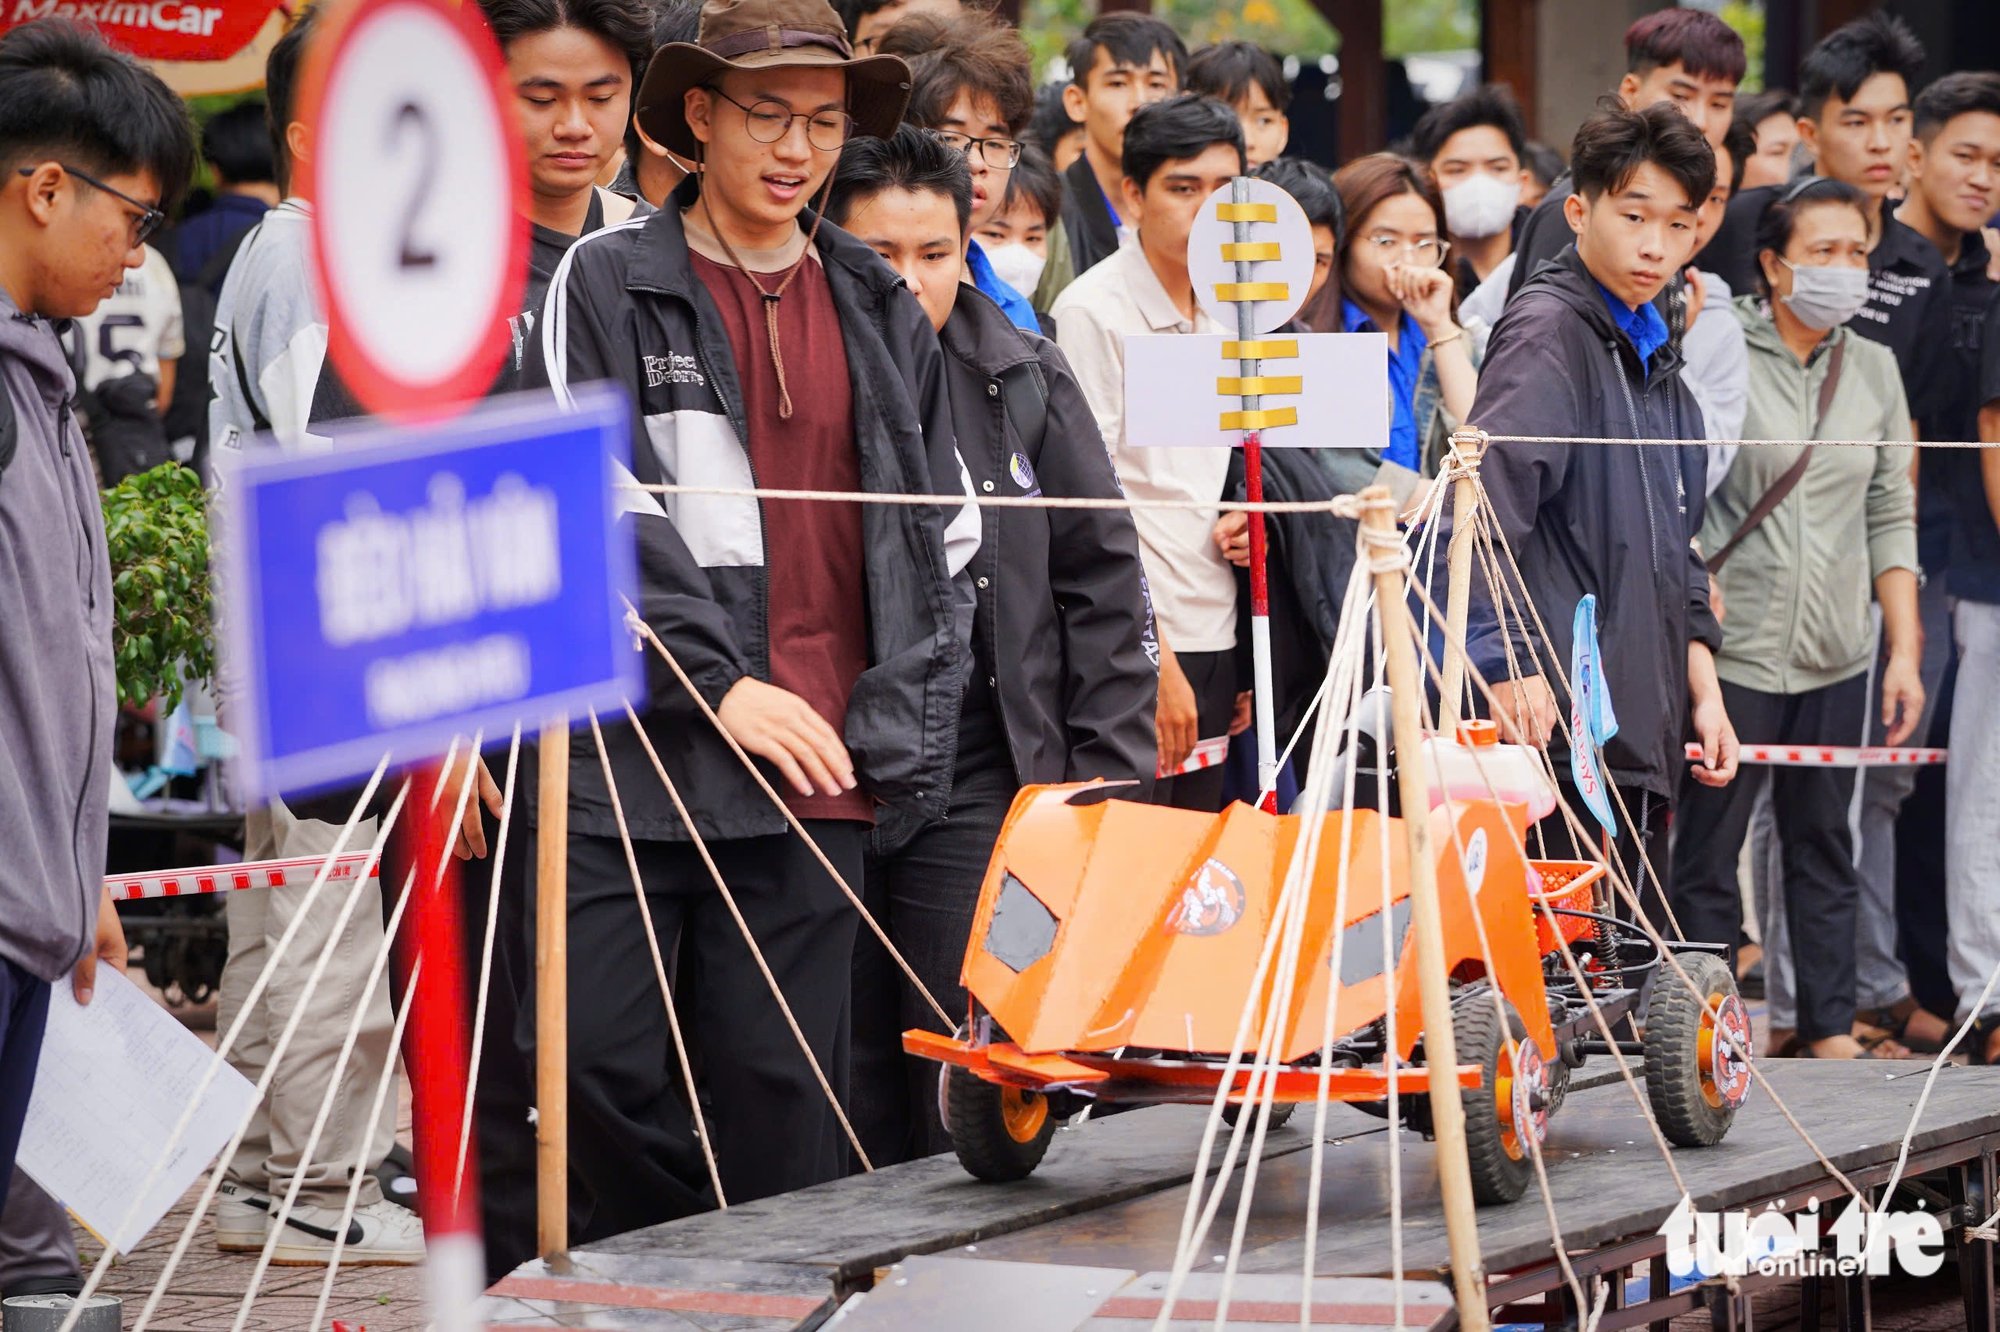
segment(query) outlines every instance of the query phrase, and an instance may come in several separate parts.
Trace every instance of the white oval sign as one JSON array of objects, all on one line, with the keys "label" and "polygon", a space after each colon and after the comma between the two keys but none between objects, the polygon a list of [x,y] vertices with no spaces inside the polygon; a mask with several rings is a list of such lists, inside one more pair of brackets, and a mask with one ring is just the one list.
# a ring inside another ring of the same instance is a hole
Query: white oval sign
[{"label": "white oval sign", "polygon": [[[1221,206],[1233,202],[1233,183],[1220,187],[1204,201],[1189,234],[1188,269],[1196,298],[1202,309],[1233,337],[1240,333],[1239,309],[1247,307],[1250,317],[1249,335],[1260,336],[1280,327],[1293,318],[1305,301],[1315,267],[1311,228],[1301,206],[1274,182],[1245,177],[1249,203],[1269,206],[1275,213],[1276,221],[1253,221],[1240,225],[1221,216]],[[1217,288],[1240,282],[1284,284],[1285,299],[1237,303],[1224,299]],[[1240,263],[1225,257],[1225,246],[1242,242],[1277,244],[1279,257]]]},{"label": "white oval sign", "polygon": [[315,128],[308,170],[315,217],[316,264],[325,298],[333,363],[364,405],[379,412],[417,412],[476,397],[490,386],[507,348],[506,320],[517,312],[525,276],[526,223],[518,207],[526,168],[510,110],[502,97],[503,66],[489,32],[436,0],[360,0],[322,40],[324,52],[308,82],[304,119]]}]

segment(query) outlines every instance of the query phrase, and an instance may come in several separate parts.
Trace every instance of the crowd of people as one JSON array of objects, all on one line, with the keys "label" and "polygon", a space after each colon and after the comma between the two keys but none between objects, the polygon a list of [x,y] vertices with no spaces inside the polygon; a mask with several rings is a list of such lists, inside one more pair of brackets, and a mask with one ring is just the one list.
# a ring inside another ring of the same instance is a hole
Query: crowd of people
[{"label": "crowd of people", "polygon": [[[1872,1059],[1935,1049],[1966,1019],[1972,1060],[2000,1062],[2000,996],[1974,1007],[2000,956],[2000,715],[2000,451],[1921,450],[1921,441],[2000,440],[2000,304],[1986,228],[2000,210],[2000,74],[1955,72],[1922,86],[1923,51],[1900,21],[1872,14],[1826,35],[1800,63],[1796,91],[1743,95],[1744,43],[1706,10],[1663,8],[1625,34],[1625,73],[1551,162],[1507,88],[1479,86],[1426,112],[1407,141],[1332,167],[1288,155],[1290,86],[1277,56],[1241,40],[1191,50],[1165,21],[1126,11],[1091,20],[1044,88],[1015,29],[958,0],[476,0],[502,48],[527,165],[530,274],[498,392],[615,383],[631,403],[635,479],[739,493],[633,493],[624,502],[654,654],[639,723],[609,716],[574,737],[567,816],[571,1237],[579,1242],[944,1149],[934,1069],[902,1054],[900,1032],[939,1021],[835,882],[851,886],[946,1013],[966,1012],[958,967],[1001,820],[1024,784],[1110,778],[1131,798],[1205,812],[1257,793],[1241,762],[1206,763],[1204,741],[1251,739],[1246,520],[1211,508],[1245,486],[1231,450],[1151,447],[1127,433],[1127,337],[1222,332],[1196,300],[1185,251],[1203,201],[1246,172],[1282,185],[1309,220],[1315,267],[1297,329],[1384,335],[1391,427],[1379,446],[1273,451],[1271,497],[1316,499],[1384,483],[1411,512],[1462,427],[1494,435],[1479,474],[1538,618],[1505,614],[1508,592],[1476,578],[1469,656],[1500,691],[1503,729],[1564,759],[1576,609],[1590,597],[1619,728],[1601,748],[1620,814],[1614,845],[1659,929],[1730,946],[1739,975],[1770,996],[1773,1055]],[[111,602],[93,488],[170,455],[219,472],[247,446],[327,444],[360,409],[328,361],[325,304],[313,286],[298,79],[319,27],[308,9],[270,54],[263,105],[214,115],[199,138],[215,198],[168,228],[197,154],[186,114],[161,84],[83,28],[44,20],[0,38],[0,367],[20,436],[11,463],[0,431],[0,605],[11,631],[0,640],[0,804],[0,1156],[11,1158],[51,984],[123,949],[101,890]],[[418,1221],[368,1178],[342,1237],[350,1163],[390,1153],[396,1106],[367,1113],[394,1049],[395,996],[359,997],[386,930],[377,887],[343,926],[298,886],[230,895],[224,1025],[288,932],[294,957],[331,956],[316,992],[298,961],[278,966],[230,1059],[255,1078],[293,1015],[299,1027],[219,1196],[212,1234],[222,1249],[261,1249],[294,1182],[279,1261],[409,1264],[423,1255]],[[491,861],[502,806],[490,755],[449,774],[477,785],[458,842],[473,899],[501,901],[476,1105],[488,1270],[500,1275],[534,1251],[532,838]],[[1281,743],[1324,675],[1354,533],[1329,514],[1271,520]],[[1941,780],[1912,769],[1739,766],[1741,744],[1929,744],[1951,749]],[[354,808],[354,792],[249,810],[248,857],[324,854]],[[47,1201],[17,1177],[0,1230],[1,1290],[63,1267]],[[1184,501],[1188,507],[1056,509],[755,499],[749,489]],[[153,426],[114,451],[76,424],[83,390]],[[357,1038],[316,1150],[305,1146],[348,1032]],[[537,825],[530,751],[517,819]]]}]

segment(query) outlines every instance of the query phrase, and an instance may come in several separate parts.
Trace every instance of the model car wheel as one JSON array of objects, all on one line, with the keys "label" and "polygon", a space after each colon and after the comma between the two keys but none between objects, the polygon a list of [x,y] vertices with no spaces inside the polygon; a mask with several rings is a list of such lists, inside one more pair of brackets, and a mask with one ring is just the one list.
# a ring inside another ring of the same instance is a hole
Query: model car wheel
[{"label": "model car wheel", "polygon": [[1463,1091],[1466,1145],[1475,1199],[1486,1204],[1513,1202],[1524,1193],[1534,1170],[1532,1156],[1545,1133],[1550,1103],[1549,1067],[1511,1005],[1505,1005],[1505,1025],[1487,996],[1456,1006],[1452,1016],[1459,1063],[1477,1063],[1482,1071],[1481,1087]]},{"label": "model car wheel", "polygon": [[1751,1041],[1751,1023],[1727,964],[1710,953],[1680,953],[1675,956],[1700,994],[1698,998],[1678,976],[1663,970],[1653,988],[1644,1035],[1645,1066],[1651,1107],[1663,1133],[1675,1144],[1692,1147],[1713,1145],[1725,1136],[1750,1089],[1750,1073],[1747,1055]]},{"label": "model car wheel", "polygon": [[1031,1174],[1043,1159],[1058,1122],[1046,1097],[1036,1091],[990,1083],[959,1066],[948,1067],[943,1108],[953,1146],[963,1167],[977,1178],[997,1182],[1019,1180]]}]

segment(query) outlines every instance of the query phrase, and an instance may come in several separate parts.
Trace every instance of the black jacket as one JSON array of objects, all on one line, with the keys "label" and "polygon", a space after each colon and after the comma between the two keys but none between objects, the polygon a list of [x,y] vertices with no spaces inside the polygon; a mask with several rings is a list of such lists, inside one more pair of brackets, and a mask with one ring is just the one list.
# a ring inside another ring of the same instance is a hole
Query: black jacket
[{"label": "black jacket", "polygon": [[[1291,741],[1324,680],[1358,550],[1358,522],[1328,513],[1293,513],[1267,515],[1270,622],[1275,723],[1280,749]],[[1270,448],[1262,452],[1263,494],[1267,503],[1329,501],[1343,491],[1312,449]],[[1248,574],[1240,570],[1238,653],[1247,653],[1252,637]],[[1248,495],[1241,449],[1232,460],[1228,496],[1239,501]],[[1292,757],[1302,781],[1311,749],[1310,736],[1300,736]]]},{"label": "black jacket", "polygon": [[[977,597],[975,657],[995,664],[988,683],[997,702],[1016,777],[1023,784],[1104,778],[1136,779],[1149,788],[1155,772],[1158,657],[1133,518],[1124,510],[989,508],[982,511],[982,542],[973,564]],[[1094,417],[1057,345],[1016,328],[992,300],[965,284],[941,333],[957,447],[978,494],[1114,498],[1123,496]]]},{"label": "black jacket", "polygon": [[[528,384],[550,384],[565,401],[571,386],[597,380],[615,381],[633,403],[633,470],[640,482],[736,487],[756,485],[746,449],[746,414],[724,325],[709,292],[694,280],[680,210],[694,198],[692,178],[661,211],[595,232],[572,247],[555,275],[523,369]],[[870,505],[863,508],[870,664],[855,684],[842,731],[862,787],[893,812],[923,819],[942,818],[949,796],[972,610],[969,576],[954,579],[977,546],[979,514],[969,505],[947,515],[930,506]],[[638,545],[641,613],[712,707],[746,674],[767,681],[774,644],[766,630],[765,511],[755,498],[628,494]],[[829,224],[816,238],[845,339],[863,487],[877,493],[961,493],[941,351],[921,306],[873,251]],[[646,730],[704,837],[739,838],[784,832],[786,823],[648,644],[651,701]],[[637,838],[670,841],[688,837],[644,751],[624,725],[607,727],[606,739],[627,822]],[[618,831],[593,743],[573,746],[570,817],[572,830],[601,837]]]},{"label": "black jacket", "polygon": [[[1570,703],[1548,661],[1570,674],[1574,613],[1583,594],[1596,593],[1604,680],[1621,729],[1604,747],[1613,780],[1671,798],[1685,764],[1681,755],[1687,710],[1686,650],[1691,638],[1719,648],[1722,631],[1710,609],[1705,565],[1692,543],[1704,517],[1705,446],[1496,443],[1479,469],[1494,513],[1516,557],[1550,638],[1543,644],[1533,623],[1508,628],[1525,675],[1538,654],[1565,715]],[[1700,410],[1679,375],[1681,357],[1672,342],[1657,350],[1649,375],[1607,309],[1598,286],[1571,247],[1520,292],[1494,328],[1470,420],[1490,434],[1702,440]],[[1506,660],[1486,578],[1477,574],[1468,636],[1474,661],[1490,681],[1505,678]]]},{"label": "black jacket", "polygon": [[1119,249],[1116,222],[1107,206],[1102,188],[1086,156],[1080,155],[1063,174],[1062,222],[1069,242],[1074,274],[1080,275]]}]

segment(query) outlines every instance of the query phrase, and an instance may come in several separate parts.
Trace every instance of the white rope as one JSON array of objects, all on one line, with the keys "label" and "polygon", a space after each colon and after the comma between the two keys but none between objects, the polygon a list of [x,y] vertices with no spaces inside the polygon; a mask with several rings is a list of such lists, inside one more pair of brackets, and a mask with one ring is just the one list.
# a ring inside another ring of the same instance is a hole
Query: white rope
[{"label": "white rope", "polygon": [[[1907,1162],[1914,1135],[1934,1084],[1946,1062],[1959,1044],[1963,1041],[1984,1012],[1988,1001],[2000,980],[2000,963],[1988,975],[1976,1000],[1971,1004],[1967,1016],[1931,1062],[1910,1119],[1902,1138],[1895,1166],[1881,1196],[1886,1205],[1900,1180]],[[2000,1211],[1996,1211],[1995,1217],[1983,1224],[1990,1229],[2000,1218]]]},{"label": "white rope", "polygon": [[[242,1118],[215,1165],[142,1310],[133,1332],[144,1332],[232,1162],[305,1015],[336,949],[333,944],[344,932],[366,888],[373,886],[373,875],[395,817],[400,814],[409,785],[406,780],[372,844],[364,873],[355,879],[328,930],[329,943],[317,956],[301,991],[299,1001],[281,1031],[257,1083],[255,1101]],[[308,912],[304,908],[295,915],[293,926],[301,925]],[[293,938],[290,926],[281,943]]]},{"label": "white rope", "polygon": [[[669,649],[628,599],[625,603],[627,629],[651,643],[699,709],[838,888],[948,1031],[957,1025],[824,852],[804,824],[774,788],[706,700]],[[649,738],[634,716],[633,728],[650,754],[654,751]],[[682,808],[681,816],[700,847],[700,836],[690,815]],[[669,780],[666,784],[678,807],[678,796]],[[654,755],[654,760],[664,781],[666,772]]]},{"label": "white rope", "polygon": [[811,1047],[708,848],[707,844],[660,759],[645,729],[635,724],[634,732],[655,768],[678,815],[689,833],[694,848],[707,869],[802,1053],[865,1171],[873,1173],[874,1168],[860,1140]]},{"label": "white rope", "polygon": [[[674,1048],[710,1181],[720,1210],[726,1210],[728,1206],[687,1051],[648,898],[636,858],[636,854],[597,714],[592,708],[589,718],[621,843],[632,882],[646,940],[663,1001]],[[628,700],[625,706],[635,731],[641,728]]]},{"label": "white rope", "polygon": [[[390,755],[383,755],[304,896],[300,910],[281,935],[215,1051],[175,1125],[159,1158],[155,1161],[113,1233],[122,1233],[152,1190],[167,1162],[172,1158],[247,1021],[323,889],[390,763]],[[108,1243],[58,1332],[71,1332],[108,1271],[116,1251]],[[379,841],[374,853],[379,855]]]},{"label": "white rope", "polygon": [[[349,1182],[333,1247],[309,1325],[311,1332],[319,1332],[324,1323],[358,1200],[358,1193],[365,1178],[372,1147],[372,1134],[364,1137],[359,1151],[349,1170]],[[367,1122],[372,1124],[379,1121],[397,1077],[398,1065],[395,1059],[387,1060],[377,1084]],[[392,1033],[392,1048],[401,1050],[407,1023],[415,1005],[405,1002],[397,1014]],[[406,876],[404,888],[398,896],[397,916],[390,921],[388,931],[392,936],[400,922],[400,914],[415,881],[414,866]],[[415,994],[422,963],[420,953],[412,962],[407,981],[409,993]]]},{"label": "white rope", "polygon": [[518,721],[513,728],[504,783],[496,842],[489,864],[490,869],[486,924],[483,937],[470,1046],[464,1109],[454,1174],[454,1212],[457,1200],[456,1191],[461,1190],[472,1139],[474,1116],[490,991],[491,972],[496,943],[506,848],[510,832],[522,731]]},{"label": "white rope", "polygon": [[912,507],[960,507],[1081,510],[1237,512],[1275,514],[1328,513],[1345,517],[1358,517],[1358,504],[1354,496],[1341,495],[1322,500],[1251,502],[1247,501],[1035,496],[973,496],[962,493],[931,494],[748,487],[728,487],[624,482],[617,488],[659,495],[679,495],[783,501],[815,501]]},{"label": "white rope", "polygon": [[[384,932],[384,936],[357,1003],[354,1018],[348,1025],[310,1131],[300,1153],[299,1165],[288,1185],[279,1208],[272,1214],[263,1243],[231,1331],[243,1332],[277,1245],[282,1237],[334,1106],[344,1089],[341,1084],[361,1029],[369,1018],[368,1010],[392,955],[397,930],[415,882],[415,867],[408,873]],[[391,1046],[386,1066],[394,1068],[398,1046]],[[467,790],[478,769],[468,769]],[[411,1007],[414,989],[406,996],[404,1008]],[[338,944],[337,937],[328,940],[329,951]]]}]

